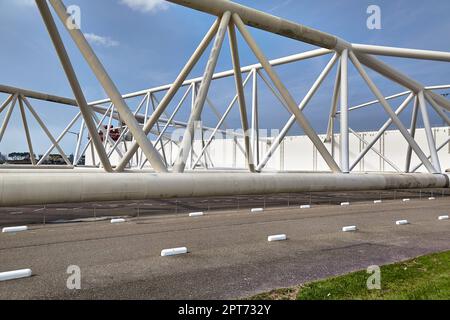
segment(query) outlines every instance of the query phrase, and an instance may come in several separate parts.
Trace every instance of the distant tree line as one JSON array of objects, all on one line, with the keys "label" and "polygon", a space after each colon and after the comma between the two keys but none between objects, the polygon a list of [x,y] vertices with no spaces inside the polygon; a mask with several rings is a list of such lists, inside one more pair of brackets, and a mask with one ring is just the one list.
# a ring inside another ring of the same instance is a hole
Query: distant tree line
[{"label": "distant tree line", "polygon": [[[7,155],[0,153],[0,164],[31,164],[31,154],[28,152],[13,152]],[[48,165],[64,165],[66,164],[63,158],[60,154],[51,154],[41,163]],[[39,162],[43,155],[38,156],[34,155],[35,159]],[[73,155],[71,155],[67,158],[73,163]]]}]

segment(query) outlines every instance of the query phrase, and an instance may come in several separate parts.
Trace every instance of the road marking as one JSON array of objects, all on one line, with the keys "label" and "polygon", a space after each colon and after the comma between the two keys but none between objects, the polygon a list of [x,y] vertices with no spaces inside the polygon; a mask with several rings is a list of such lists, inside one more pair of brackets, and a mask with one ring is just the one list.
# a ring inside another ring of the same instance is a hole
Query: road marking
[{"label": "road marking", "polygon": [[30,277],[32,276],[32,270],[30,269],[21,269],[23,270],[19,270],[4,272],[0,273],[0,281],[5,281],[18,279]]},{"label": "road marking", "polygon": [[268,237],[268,242],[281,241],[283,241],[287,240],[287,236],[285,234],[281,234],[279,235],[273,235]]},{"label": "road marking", "polygon": [[23,214],[23,211],[18,211],[14,212],[9,212],[10,215],[18,215]]},{"label": "road marking", "polygon": [[188,250],[186,247],[179,247],[181,248],[177,248],[165,249],[161,251],[161,256],[163,257],[172,256],[176,255],[187,254]]},{"label": "road marking", "polygon": [[357,231],[357,226],[346,226],[342,228],[342,231],[345,232],[352,232]]},{"label": "road marking", "polygon": [[26,226],[18,226],[16,227],[7,227],[2,229],[2,233],[13,233],[27,231],[28,229],[28,227]]}]

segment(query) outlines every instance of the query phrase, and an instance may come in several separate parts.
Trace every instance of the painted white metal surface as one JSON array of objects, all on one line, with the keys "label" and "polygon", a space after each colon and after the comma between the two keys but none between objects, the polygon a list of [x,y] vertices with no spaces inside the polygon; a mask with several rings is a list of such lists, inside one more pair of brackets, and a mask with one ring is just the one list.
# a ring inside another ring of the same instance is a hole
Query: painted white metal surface
[{"label": "painted white metal surface", "polygon": [[189,214],[189,217],[199,217],[204,216],[204,212],[193,212]]},{"label": "painted white metal surface", "polygon": [[2,233],[14,233],[26,231],[28,230],[28,227],[26,226],[17,226],[15,227],[6,227],[2,229]]},{"label": "painted white metal surface", "polygon": [[287,240],[287,235],[285,234],[282,234],[278,235],[273,235],[268,237],[268,242],[283,241]]},{"label": "painted white metal surface", "polygon": [[[73,203],[99,201],[136,200],[159,198],[219,196],[241,194],[251,195],[256,194],[287,193],[325,191],[380,190],[384,189],[427,188],[442,188],[448,186],[448,176],[437,174],[425,174],[421,173],[411,174],[376,173],[369,174],[359,173],[345,174],[323,173],[299,173],[295,172],[283,173],[274,172],[257,174],[245,172],[213,171],[198,173],[168,174],[157,174],[153,172],[145,171],[126,172],[119,174],[112,174],[106,173],[100,169],[78,169],[73,173],[67,173],[67,170],[46,170],[38,169],[32,170],[10,169],[0,174],[0,206],[9,206],[42,203]],[[106,185],[115,192],[102,192]],[[26,184],[21,182],[27,180]]]},{"label": "painted white metal surface", "polygon": [[264,208],[252,208],[251,211],[251,213],[259,213],[264,212]]},{"label": "painted white metal surface", "polygon": [[[89,166],[111,173],[107,175],[94,171],[84,175],[76,171],[32,172],[31,168],[41,168],[42,159],[36,164],[28,126],[22,110],[22,119],[33,166],[11,173],[8,169],[0,171],[0,205],[116,200],[170,197],[340,190],[448,187],[448,177],[440,174],[450,166],[449,127],[432,128],[428,116],[429,109],[433,108],[443,121],[450,127],[450,119],[445,110],[450,111],[450,102],[440,90],[450,86],[427,87],[378,59],[374,55],[381,55],[450,62],[449,52],[352,44],[336,36],[229,1],[221,0],[168,0],[218,17],[172,85],[155,88],[121,96],[118,89],[82,32],[77,28],[69,28],[65,22],[69,16],[62,0],[49,0],[51,5],[82,55],[110,98],[91,106],[93,115],[82,112],[82,122],[76,148],[76,158],[72,163],[59,144],[77,120],[73,119],[58,138],[53,137],[46,125],[28,100],[32,98],[60,103],[89,110],[71,65],[52,15],[45,2],[38,6],[78,101],[0,85],[0,90],[11,95],[0,107],[0,112],[7,110],[0,132],[1,142],[17,100],[21,109],[26,106],[52,143],[50,150],[56,149],[68,167],[77,166],[84,155]],[[220,123],[214,128],[206,127],[199,121],[208,98],[209,85],[213,79],[234,76],[241,113],[241,128],[248,127],[241,71],[253,73],[252,110],[253,127],[259,127],[257,102],[258,92],[256,82],[261,77],[274,96],[292,115],[278,134],[269,138],[259,139],[260,133],[252,133],[255,159],[263,158],[259,163],[250,163],[249,133],[232,133],[228,140],[221,137],[208,146],[204,145],[204,131],[212,129],[221,134],[229,132],[221,122],[227,116],[215,111]],[[273,66],[322,56],[333,52],[332,58],[299,105]],[[331,71],[335,63],[339,63],[326,135],[319,135],[303,112],[319,87]],[[249,26],[322,48],[269,62],[247,27]],[[357,133],[350,127],[349,112],[379,102],[389,119],[377,132]],[[348,105],[348,77],[347,68],[352,63],[369,89],[375,94],[378,100],[352,107]],[[189,86],[180,103],[190,94],[191,98],[190,116],[187,121],[175,120],[178,106],[170,116],[166,114],[168,105],[183,86]],[[370,77],[365,67],[410,90],[385,98]],[[230,33],[233,70],[215,74],[215,68],[227,29]],[[237,30],[253,52],[260,64],[244,67],[240,66],[235,36]],[[398,116],[413,101],[417,102],[425,128],[416,130],[416,124],[412,122],[409,131]],[[216,36],[203,78],[186,80],[214,37]],[[104,143],[95,135],[94,143],[99,153],[91,148],[92,141],[82,146],[85,123],[91,134],[103,135]],[[302,127],[305,137],[286,137],[291,126],[296,123]],[[163,132],[170,126],[171,130],[184,129],[182,142]],[[396,111],[391,105],[392,98],[408,96]],[[132,111],[127,99],[133,97],[141,100],[136,111]],[[113,119],[118,127],[116,141],[109,135]],[[278,172],[287,170],[317,172],[300,175],[294,173],[283,174]],[[122,172],[126,169],[146,168],[132,176]],[[335,119],[340,119],[340,134],[333,136]],[[403,175],[402,172],[418,171],[436,175]],[[166,92],[160,103],[156,101],[153,92]],[[198,128],[203,138],[196,141],[194,133]],[[374,172],[397,172],[392,175],[370,174]],[[394,123],[399,131],[385,131]],[[149,138],[149,134],[159,137],[153,144]],[[152,172],[147,171],[146,162],[151,164]],[[369,173],[364,175],[354,175],[355,171]],[[174,174],[186,171],[190,172],[184,175]],[[322,176],[316,174],[323,171],[328,172]],[[92,121],[99,123],[94,129]],[[235,176],[230,170],[241,173]],[[161,133],[161,123],[166,126]],[[153,111],[149,109],[150,99]],[[191,172],[207,171],[197,174]],[[411,149],[414,153],[411,161]]]},{"label": "painted white metal surface", "polygon": [[23,269],[21,270],[17,270],[5,272],[1,272],[0,275],[0,282],[3,281],[7,281],[25,278],[33,276],[32,275],[32,270],[30,269]]},{"label": "painted white metal surface", "polygon": [[[285,171],[328,171],[328,167],[321,157],[316,156],[317,152],[307,136],[287,136],[268,163],[265,170],[270,171],[276,170]],[[232,139],[216,139],[209,145],[208,152],[216,168],[245,169],[245,156]],[[399,167],[403,168],[405,160],[405,153],[407,149],[407,144],[398,130],[387,130],[375,146],[382,155],[389,159]],[[389,164],[373,151],[369,151],[368,153],[355,168],[352,172],[396,172]],[[434,127],[433,134],[438,145],[443,143],[450,137],[450,127]],[[349,150],[351,158],[362,151],[364,146],[355,136],[351,135],[349,141]],[[442,168],[450,168],[450,144],[438,152]],[[427,150],[427,142],[424,128],[417,128],[415,138],[421,148]],[[375,131],[357,132],[365,141],[371,141],[375,135]],[[260,141],[260,150],[264,153],[270,148],[270,140],[266,141]],[[86,165],[92,165],[92,153],[89,147],[86,153]],[[120,159],[119,153],[115,152],[111,157],[111,164],[116,165]],[[177,145],[171,145],[169,154],[175,157],[178,151]],[[411,169],[421,162],[413,152]],[[201,144],[197,140],[192,147],[197,154],[201,151]],[[126,148],[124,144],[118,147],[122,153],[132,145],[128,142]],[[428,172],[422,165],[416,172]],[[335,134],[334,139],[339,145],[339,135]],[[334,151],[337,156],[339,152],[335,145]],[[132,162],[132,166],[137,165],[135,158]],[[242,138],[238,140],[242,146],[244,143]],[[325,139],[325,135],[319,135],[320,139]],[[188,162],[189,168],[192,163]],[[301,154],[297,150],[302,150]],[[147,163],[146,168],[150,168]]]},{"label": "painted white metal surface", "polygon": [[126,220],[122,218],[117,218],[119,219],[111,219],[111,224],[116,224],[125,223],[126,221]]},{"label": "painted white metal surface", "polygon": [[162,257],[173,256],[177,255],[186,254],[188,253],[188,249],[185,247],[178,247],[180,248],[175,248],[165,249],[161,251],[161,255]]}]

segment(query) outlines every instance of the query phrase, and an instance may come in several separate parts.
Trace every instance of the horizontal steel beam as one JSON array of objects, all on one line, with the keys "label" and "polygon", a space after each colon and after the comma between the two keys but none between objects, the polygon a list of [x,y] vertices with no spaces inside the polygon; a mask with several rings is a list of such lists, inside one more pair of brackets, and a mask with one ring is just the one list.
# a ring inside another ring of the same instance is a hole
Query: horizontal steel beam
[{"label": "horizontal steel beam", "polygon": [[301,41],[324,48],[331,49],[337,49],[342,46],[345,46],[346,42],[333,35],[308,27],[304,25],[274,16],[267,13],[226,0],[167,0],[167,1],[197,10],[217,16],[221,16],[228,11],[234,14],[238,14],[242,20],[246,25],[277,34],[293,39]]},{"label": "horizontal steel beam", "polygon": [[430,174],[418,173],[414,174],[358,173],[344,174],[322,173],[300,173],[296,172],[282,173],[263,173],[259,174],[230,172],[214,172],[174,174],[157,174],[149,171],[143,172],[128,172],[117,174],[110,174],[94,169],[75,170],[71,172],[64,170],[25,170],[0,170],[0,206],[13,206],[38,204],[42,205],[56,203],[71,203],[95,201],[139,200],[143,199],[162,198],[220,196],[301,192],[316,191],[336,191],[429,188],[442,188],[449,187],[449,177],[444,174]]},{"label": "horizontal steel beam", "polygon": [[[333,51],[326,49],[321,48],[292,55],[284,57],[271,60],[268,62],[273,66],[278,66],[300,61],[321,56],[332,53]],[[137,97],[142,96],[149,93],[155,93],[165,91],[170,89],[174,84],[167,84],[164,85],[147,89],[126,94],[122,97],[125,99]],[[228,77],[234,76],[234,70],[232,69],[230,70],[222,71],[214,74],[211,80],[215,80],[222,79]],[[241,73],[246,73],[251,71],[255,69],[258,70],[262,69],[262,65],[258,63],[259,64],[254,64],[245,66],[241,68]],[[195,78],[189,79],[183,82],[182,87],[188,86],[194,83],[200,83],[204,77],[197,77]],[[104,99],[91,102],[90,105],[109,103],[111,99]]]},{"label": "horizontal steel beam", "polygon": [[[64,104],[72,106],[77,106],[76,100],[74,99],[52,95],[30,90],[4,85],[0,85],[0,92],[11,94],[18,93],[29,98]],[[308,51],[271,60],[269,62],[271,66],[279,66],[321,56],[332,53],[333,51],[326,49],[317,49]],[[147,94],[161,92],[169,90],[173,85],[173,83],[129,93],[122,96],[123,99],[128,99],[143,96]],[[215,80],[222,79],[228,77],[234,76],[234,70],[229,70],[223,71],[214,74],[212,79]],[[248,65],[241,68],[241,73],[247,73],[255,69],[258,70],[263,68],[258,62],[257,64]],[[195,78],[189,79],[183,82],[182,87],[188,86],[194,83],[198,83],[202,81],[203,77],[197,77]],[[95,106],[112,102],[109,98],[93,101],[88,104],[91,106]]]},{"label": "horizontal steel beam", "polygon": [[352,44],[353,50],[362,53],[372,54],[377,55],[398,57],[405,58],[419,59],[428,60],[443,61],[450,62],[450,52],[435,51],[427,50],[423,50],[404,48],[391,47],[371,45],[359,44]]},{"label": "horizontal steel beam", "polygon": [[76,101],[77,100],[48,94],[30,90],[0,84],[0,93],[14,94],[18,93],[20,95],[33,99],[52,102],[62,104],[73,106],[78,106]]}]

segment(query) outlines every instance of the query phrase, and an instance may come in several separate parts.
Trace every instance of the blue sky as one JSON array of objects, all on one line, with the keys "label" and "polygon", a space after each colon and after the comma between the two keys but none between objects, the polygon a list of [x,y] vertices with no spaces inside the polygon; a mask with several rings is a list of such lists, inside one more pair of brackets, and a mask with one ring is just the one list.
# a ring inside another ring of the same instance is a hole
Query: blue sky
[{"label": "blue sky", "polygon": [[[89,37],[94,49],[122,93],[140,90],[172,82],[214,20],[212,16],[162,1],[148,0],[65,0],[66,5],[78,5],[82,11],[82,29]],[[450,22],[448,15],[450,4],[448,0],[433,0],[429,1],[409,0],[384,1],[376,0],[303,0],[255,1],[241,0],[237,2],[337,35],[351,42],[435,50],[450,51]],[[0,83],[69,97],[73,96],[65,78],[38,12],[32,0],[0,0]],[[330,57],[326,56],[309,61],[276,68],[298,102],[309,88]],[[408,75],[428,85],[449,83],[450,64],[444,63],[392,58],[381,58]],[[312,49],[312,46],[257,30],[250,30],[269,58],[276,58]],[[86,96],[89,101],[105,98],[105,94],[65,31],[60,29]],[[334,77],[334,69],[305,112],[319,133],[325,131]],[[268,129],[281,127],[290,116],[265,89],[261,94],[261,126]],[[35,102],[40,114],[56,137],[76,111],[63,106]],[[369,111],[353,113],[349,124],[356,130],[375,130],[387,119],[380,106],[374,106]],[[17,108],[12,122],[0,147],[2,153],[26,149]],[[209,96],[222,111],[234,94],[233,82],[229,80],[214,82]],[[350,103],[354,105],[374,98],[352,68],[350,74]],[[382,15],[382,30],[370,30],[366,28],[367,7],[372,4],[380,6]],[[370,72],[385,95],[402,91],[402,88]],[[231,69],[228,44],[226,39],[216,71]],[[243,66],[257,61],[239,36],[241,59]],[[201,76],[206,60],[205,56],[192,73],[192,77]],[[230,116],[228,123],[236,128],[239,124],[239,115],[236,109]],[[35,138],[38,152],[42,152],[48,143],[43,139]],[[204,120],[210,126],[215,126],[215,118],[206,110]],[[188,112],[187,108],[179,114],[178,120],[187,120]],[[70,149],[74,143],[73,136],[62,144]],[[30,123],[31,128],[38,134],[39,130],[36,124]],[[296,126],[290,134],[298,134],[302,131]],[[432,114],[434,124],[443,124]],[[408,123],[409,110],[402,118]],[[402,101],[393,101],[394,108]]]}]

